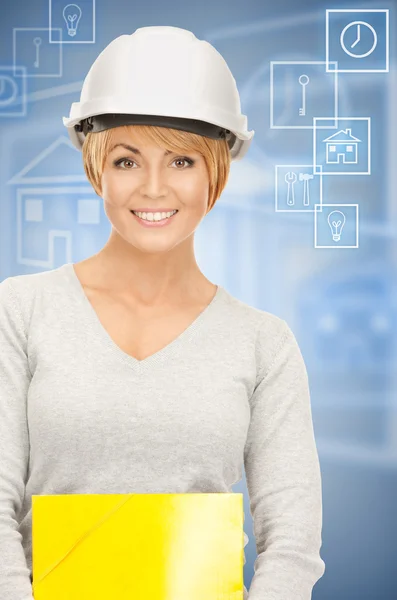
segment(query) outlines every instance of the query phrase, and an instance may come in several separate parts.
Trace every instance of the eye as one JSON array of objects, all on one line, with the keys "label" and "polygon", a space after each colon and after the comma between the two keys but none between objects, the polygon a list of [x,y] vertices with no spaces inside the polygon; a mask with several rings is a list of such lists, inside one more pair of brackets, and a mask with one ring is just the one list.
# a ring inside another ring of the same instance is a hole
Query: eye
[{"label": "eye", "polygon": [[[136,164],[134,160],[123,158],[114,162],[114,165],[117,167],[121,165],[123,164],[121,163],[132,163]],[[131,167],[122,167],[123,169],[125,168],[129,169]]]},{"label": "eye", "polygon": [[173,162],[181,161],[183,162],[187,162],[189,166],[191,166],[195,163],[194,162],[193,160],[186,157],[179,157],[181,158],[176,158]]}]

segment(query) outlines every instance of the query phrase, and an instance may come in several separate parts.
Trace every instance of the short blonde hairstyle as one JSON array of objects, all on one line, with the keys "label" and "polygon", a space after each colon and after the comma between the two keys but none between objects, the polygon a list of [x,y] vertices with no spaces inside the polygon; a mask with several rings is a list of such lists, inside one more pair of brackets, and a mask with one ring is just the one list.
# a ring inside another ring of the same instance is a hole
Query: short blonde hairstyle
[{"label": "short blonde hairstyle", "polygon": [[[124,129],[130,133],[136,132],[145,139],[159,145],[165,150],[170,150],[174,152],[198,152],[204,157],[209,177],[209,195],[207,213],[212,209],[225,187],[229,176],[231,159],[230,150],[226,139],[213,139],[193,133],[171,128],[147,125],[124,125]],[[89,132],[85,138],[82,150],[84,167],[87,176],[97,195],[101,196],[101,181],[104,165],[111,145],[113,128],[98,132]]]}]

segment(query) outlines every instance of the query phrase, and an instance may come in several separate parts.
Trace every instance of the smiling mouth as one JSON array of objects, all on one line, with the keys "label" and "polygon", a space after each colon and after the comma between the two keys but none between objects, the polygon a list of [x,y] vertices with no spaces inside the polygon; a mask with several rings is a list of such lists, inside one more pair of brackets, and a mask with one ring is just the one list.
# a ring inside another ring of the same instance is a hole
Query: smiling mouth
[{"label": "smiling mouth", "polygon": [[[153,226],[161,226],[166,224],[172,220],[176,215],[179,212],[176,208],[175,211],[169,216],[167,216],[163,218],[157,219],[145,219],[139,216],[134,210],[130,209],[130,213],[137,218],[140,222],[146,226],[150,227]],[[145,214],[149,214],[151,213],[147,213]]]},{"label": "smiling mouth", "polygon": [[[172,214],[163,218],[162,217],[158,219],[153,218],[153,219],[144,218],[141,216],[135,211],[131,209],[130,212],[140,219],[146,222],[153,223],[158,222],[165,221],[177,214],[178,210],[176,209],[174,210]],[[150,214],[156,214],[154,213],[146,213],[146,217]],[[158,214],[161,214],[160,210]],[[142,211],[141,214],[143,214]]]}]

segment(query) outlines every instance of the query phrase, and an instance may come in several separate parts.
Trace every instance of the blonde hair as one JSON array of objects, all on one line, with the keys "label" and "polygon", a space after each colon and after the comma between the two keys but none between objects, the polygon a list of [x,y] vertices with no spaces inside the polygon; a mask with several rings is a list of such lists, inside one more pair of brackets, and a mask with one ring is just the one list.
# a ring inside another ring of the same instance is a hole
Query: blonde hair
[{"label": "blonde hair", "polygon": [[[171,128],[147,125],[124,125],[124,129],[130,133],[135,131],[145,139],[157,144],[165,150],[170,150],[174,152],[184,152],[195,151],[203,155],[209,176],[209,195],[207,213],[212,209],[226,185],[230,170],[231,156],[227,141],[223,139],[213,139],[193,133]],[[110,148],[113,128],[99,132],[89,132],[85,138],[82,150],[84,167],[87,176],[97,195],[101,196],[101,179],[105,162]]]}]

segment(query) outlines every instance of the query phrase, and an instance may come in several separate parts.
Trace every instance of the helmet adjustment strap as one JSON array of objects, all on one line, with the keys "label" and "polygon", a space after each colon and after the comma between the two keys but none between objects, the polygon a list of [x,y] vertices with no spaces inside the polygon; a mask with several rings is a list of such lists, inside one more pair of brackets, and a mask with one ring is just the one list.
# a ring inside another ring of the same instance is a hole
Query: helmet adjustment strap
[{"label": "helmet adjustment strap", "polygon": [[81,132],[85,135],[90,132],[97,132],[120,126],[133,124],[150,125],[177,129],[187,131],[208,137],[214,139],[226,139],[230,148],[232,147],[235,141],[236,137],[231,131],[222,127],[200,120],[195,119],[153,115],[127,114],[111,114],[94,115],[84,119],[74,126],[76,131]]}]

